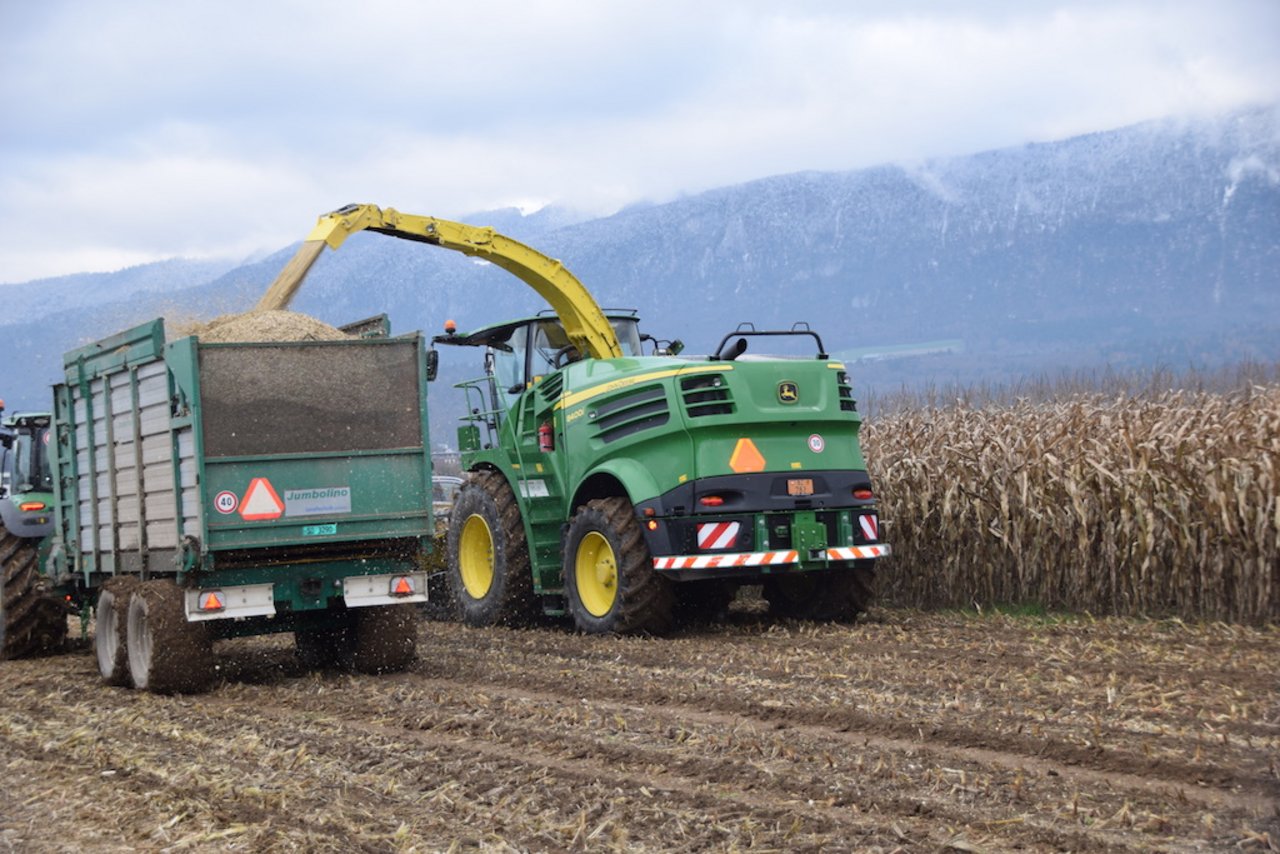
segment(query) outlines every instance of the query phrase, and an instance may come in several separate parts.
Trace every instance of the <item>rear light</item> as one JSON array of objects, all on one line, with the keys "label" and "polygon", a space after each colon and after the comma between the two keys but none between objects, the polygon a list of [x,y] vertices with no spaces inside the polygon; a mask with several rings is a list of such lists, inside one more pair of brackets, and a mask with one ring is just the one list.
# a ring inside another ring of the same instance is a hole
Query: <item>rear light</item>
[{"label": "rear light", "polygon": [[47,508],[47,504],[43,502],[24,502],[19,504],[20,511],[25,512],[39,511]]},{"label": "rear light", "polygon": [[714,495],[700,497],[699,502],[702,506],[713,507],[717,507],[723,505],[724,501],[723,497]]},{"label": "rear light", "polygon": [[872,490],[864,488],[860,488],[853,491],[853,498],[860,500],[871,500],[875,497]]},{"label": "rear light", "polygon": [[392,579],[390,587],[390,595],[395,596],[409,596],[415,593],[414,583],[412,577],[408,576],[399,576]]},{"label": "rear light", "polygon": [[650,531],[656,531],[659,526],[658,520],[651,519],[647,521],[647,526]]},{"label": "rear light", "polygon": [[199,610],[205,612],[211,612],[220,611],[225,609],[225,602],[221,591],[206,591],[201,593],[198,600]]}]

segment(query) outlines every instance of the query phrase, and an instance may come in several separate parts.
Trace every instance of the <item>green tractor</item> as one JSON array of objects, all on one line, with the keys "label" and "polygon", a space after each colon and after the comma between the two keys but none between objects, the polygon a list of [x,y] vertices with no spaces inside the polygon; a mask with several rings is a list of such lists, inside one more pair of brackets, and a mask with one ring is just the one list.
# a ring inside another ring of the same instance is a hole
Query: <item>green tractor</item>
[{"label": "green tractor", "polygon": [[45,577],[39,572],[39,554],[42,541],[53,531],[53,484],[48,450],[51,419],[49,413],[19,413],[6,417],[0,424],[0,568],[3,584],[0,588],[0,660],[60,649],[67,635],[67,607],[64,599],[48,588]]},{"label": "green tractor", "polygon": [[[554,313],[459,333],[449,327],[432,344],[483,347],[485,376],[462,384],[470,411],[457,434],[467,481],[450,513],[448,573],[455,603],[468,624],[523,623],[541,614],[570,615],[579,630],[591,633],[665,633],[683,610],[695,615],[722,612],[739,585],[760,584],[773,612],[781,616],[822,620],[851,619],[865,608],[872,591],[876,561],[891,552],[882,539],[876,501],[859,446],[859,419],[846,366],[828,357],[819,335],[802,323],[786,330],[760,330],[742,324],[709,357],[681,357],[677,346],[654,346],[647,355],[634,313],[602,311],[580,282],[559,262],[490,229],[366,205],[351,205],[324,215],[259,303],[259,309],[284,309],[325,247],[336,249],[354,232],[365,230],[434,245],[488,261],[520,278],[548,301]],[[806,342],[812,348],[801,358],[760,357],[746,350],[784,336]],[[428,351],[428,379],[434,376],[439,351]]]}]

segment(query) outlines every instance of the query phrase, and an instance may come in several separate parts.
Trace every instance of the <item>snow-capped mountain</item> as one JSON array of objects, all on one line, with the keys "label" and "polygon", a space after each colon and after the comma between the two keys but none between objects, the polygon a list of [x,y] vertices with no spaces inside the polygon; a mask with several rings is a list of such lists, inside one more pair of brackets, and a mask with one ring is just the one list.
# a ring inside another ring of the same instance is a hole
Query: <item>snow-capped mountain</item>
[{"label": "snow-capped mountain", "polygon": [[[492,225],[564,261],[605,306],[639,308],[646,330],[661,338],[682,338],[691,352],[708,352],[742,320],[774,329],[805,320],[821,333],[828,349],[851,358],[883,357],[854,369],[862,386],[1005,379],[1078,367],[1215,366],[1243,358],[1280,360],[1280,107],[1244,111],[1215,121],[1162,121],[1060,141],[954,158],[836,173],[804,173],[768,178],[587,221],[551,208],[525,218],[515,211],[490,212],[467,221]],[[543,308],[537,296],[503,271],[458,255],[363,233],[319,262],[293,307],[337,324],[385,311],[396,329],[436,331],[450,317],[464,330]],[[155,315],[209,315],[249,308],[290,255],[288,249],[194,288],[86,307],[96,285],[86,276],[82,293],[59,291],[58,312],[37,318],[30,304],[0,329],[2,339],[29,361],[21,377],[6,369],[0,396],[34,407],[48,398],[44,386],[59,377],[62,351]]]}]

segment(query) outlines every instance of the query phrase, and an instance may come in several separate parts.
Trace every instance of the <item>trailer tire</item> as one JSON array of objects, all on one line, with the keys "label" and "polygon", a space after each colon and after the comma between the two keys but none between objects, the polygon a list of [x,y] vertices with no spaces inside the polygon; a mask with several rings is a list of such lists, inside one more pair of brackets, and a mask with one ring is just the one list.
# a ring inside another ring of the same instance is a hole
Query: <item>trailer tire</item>
[{"label": "trailer tire", "polygon": [[141,582],[136,576],[115,576],[104,582],[101,588],[95,610],[95,650],[100,673],[107,684],[115,686],[127,686],[131,685],[127,640],[128,611],[132,594]]},{"label": "trailer tire", "polygon": [[579,631],[594,634],[667,634],[674,624],[675,596],[671,581],[654,572],[651,556],[632,505],[625,497],[594,499],[578,509],[570,522],[564,554],[564,589],[570,612]]},{"label": "trailer tire", "polygon": [[184,604],[184,593],[174,582],[167,580],[151,580],[138,585],[131,594],[127,619],[127,652],[131,678],[136,688],[160,694],[183,693],[198,693],[208,689],[212,682],[212,642],[204,624],[187,622]]},{"label": "trailer tire", "polygon": [[451,595],[463,621],[472,626],[510,625],[519,626],[535,622],[540,614],[539,602],[534,594],[530,556],[519,506],[513,491],[502,474],[494,471],[473,472],[461,489],[451,512],[447,543],[449,560],[448,577]]},{"label": "trailer tire", "polygon": [[769,613],[775,617],[822,622],[851,622],[866,611],[872,597],[874,570],[864,562],[858,562],[850,566],[835,570],[771,576],[764,581],[763,594],[769,605]]},{"label": "trailer tire", "polygon": [[296,657],[305,669],[312,670],[334,668],[340,664],[339,651],[346,639],[349,628],[328,628],[326,629],[299,629],[294,632]]},{"label": "trailer tire", "polygon": [[62,651],[67,633],[67,613],[65,605],[43,589],[43,580],[38,571],[38,539],[16,537],[0,523],[0,660],[21,658],[40,653]]},{"label": "trailer tire", "polygon": [[347,650],[349,667],[357,672],[371,674],[398,672],[407,668],[415,659],[418,623],[417,609],[408,605],[390,605],[360,608],[356,610],[354,624],[350,632]]}]

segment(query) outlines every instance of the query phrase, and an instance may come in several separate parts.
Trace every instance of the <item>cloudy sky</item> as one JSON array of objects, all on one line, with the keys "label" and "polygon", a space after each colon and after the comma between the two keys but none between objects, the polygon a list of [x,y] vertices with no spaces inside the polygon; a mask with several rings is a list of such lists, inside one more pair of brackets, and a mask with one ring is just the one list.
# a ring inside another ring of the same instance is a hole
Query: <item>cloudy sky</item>
[{"label": "cloudy sky", "polygon": [[1269,0],[1062,2],[757,2],[753,0],[494,0],[481,4],[379,0],[357,3],[322,0],[77,0],[0,0],[0,282],[122,267],[173,256],[240,257],[301,239],[318,214],[354,200],[447,217],[503,206],[556,203],[595,213],[800,169],[841,170],[1060,138],[1164,116],[1206,114],[1280,99],[1280,2]]}]

